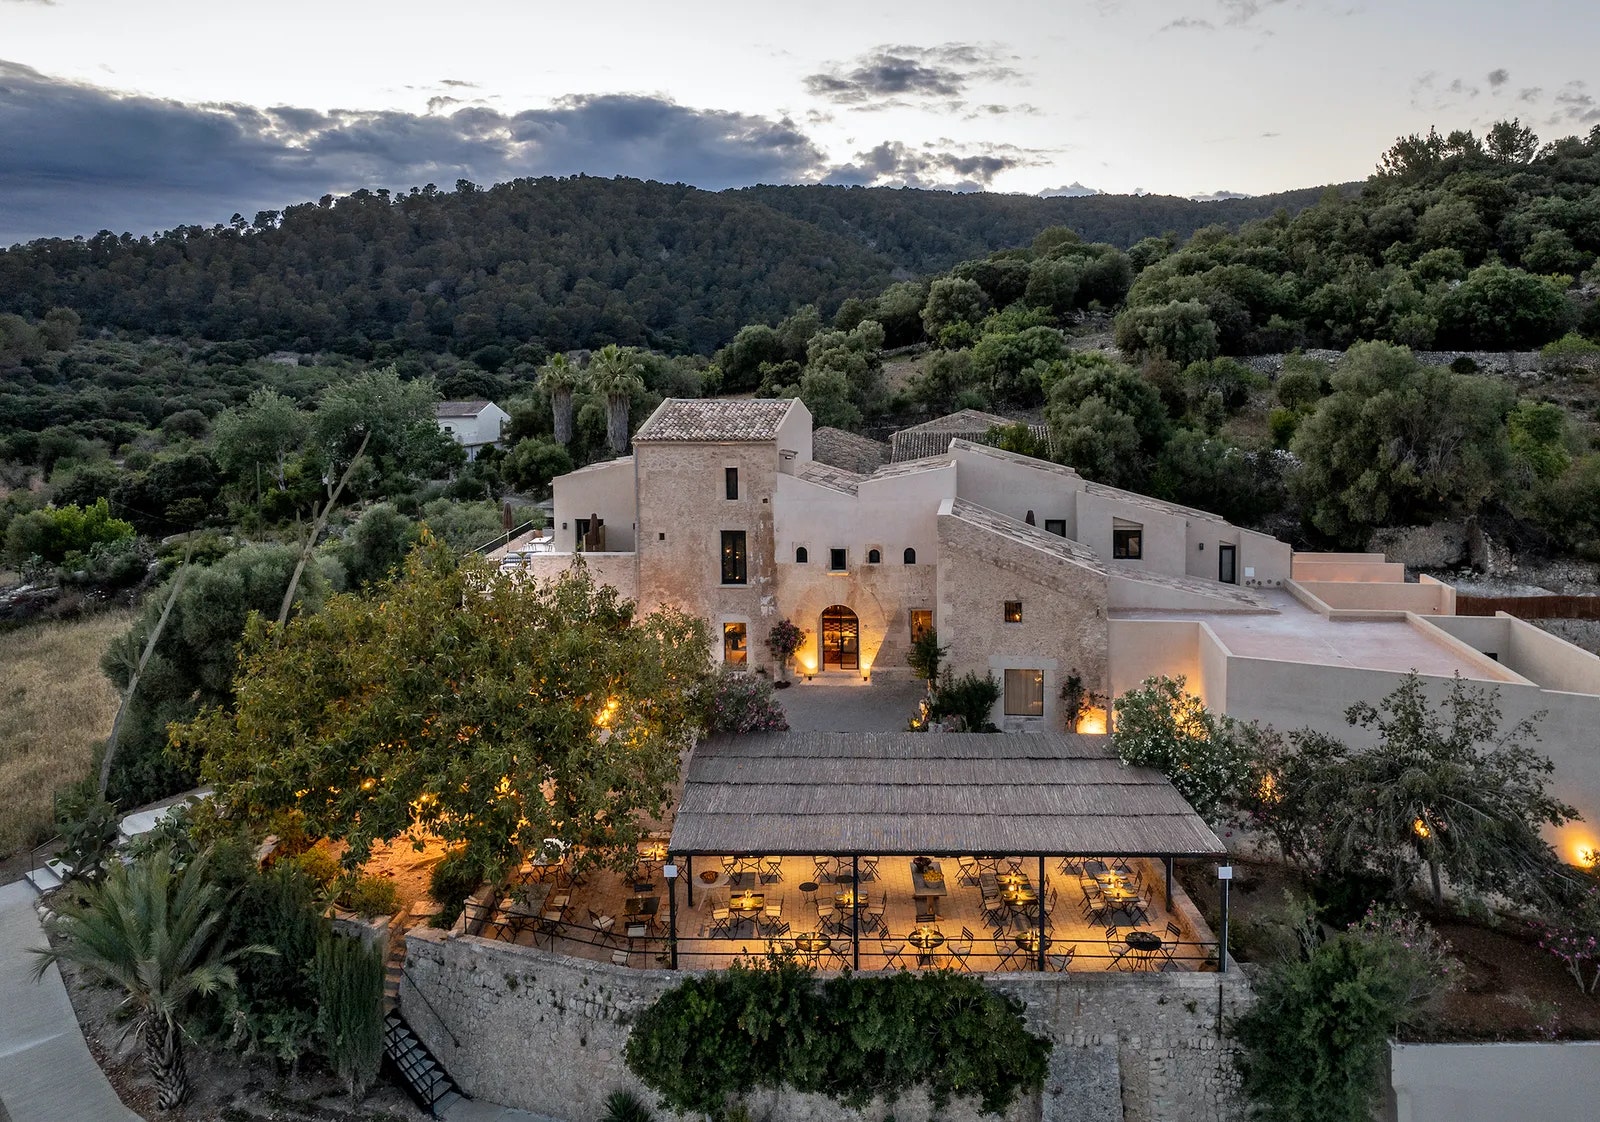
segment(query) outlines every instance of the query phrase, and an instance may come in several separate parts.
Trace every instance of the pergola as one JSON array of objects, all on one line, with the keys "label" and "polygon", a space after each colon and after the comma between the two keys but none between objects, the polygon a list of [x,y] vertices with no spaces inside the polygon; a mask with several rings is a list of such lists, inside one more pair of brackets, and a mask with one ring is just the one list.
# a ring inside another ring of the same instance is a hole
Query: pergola
[{"label": "pergola", "polygon": [[[1120,764],[1106,736],[1070,733],[984,734],[790,732],[716,737],[698,745],[690,761],[668,851],[687,863],[688,903],[694,905],[693,860],[696,856],[834,857],[858,864],[860,856],[954,856],[1037,858],[1041,890],[1046,881],[1045,858],[1090,857],[1156,858],[1163,861],[1170,910],[1174,858],[1221,858],[1226,852],[1220,839],[1159,772]],[[1039,968],[1044,969],[1044,908],[1039,908]],[[860,923],[854,923],[853,942],[858,967]]]}]

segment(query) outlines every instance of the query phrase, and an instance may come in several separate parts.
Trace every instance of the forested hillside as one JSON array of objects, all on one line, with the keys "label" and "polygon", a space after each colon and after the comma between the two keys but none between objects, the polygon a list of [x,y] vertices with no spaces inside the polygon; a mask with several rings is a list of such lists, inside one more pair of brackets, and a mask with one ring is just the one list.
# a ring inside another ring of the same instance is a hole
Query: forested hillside
[{"label": "forested hillside", "polygon": [[829,312],[848,296],[874,293],[895,278],[944,270],[962,260],[1028,242],[1043,227],[1067,224],[1089,240],[1124,245],[1168,230],[1184,237],[1206,223],[1230,223],[1312,203],[1321,189],[1210,204],[1164,197],[1041,198],[912,190],[810,187],[756,188],[718,193],[640,180],[579,177],[514,181],[483,190],[464,183],[455,191],[363,192],[260,214],[219,228],[183,227],[151,239],[103,233],[87,240],[50,239],[0,252],[0,310],[37,318],[56,305],[73,308],[88,327],[263,344],[263,349],[333,350],[367,359],[413,350],[473,355],[489,347],[535,340],[551,352],[615,343],[678,353],[710,353],[747,322],[772,322],[812,302]]}]

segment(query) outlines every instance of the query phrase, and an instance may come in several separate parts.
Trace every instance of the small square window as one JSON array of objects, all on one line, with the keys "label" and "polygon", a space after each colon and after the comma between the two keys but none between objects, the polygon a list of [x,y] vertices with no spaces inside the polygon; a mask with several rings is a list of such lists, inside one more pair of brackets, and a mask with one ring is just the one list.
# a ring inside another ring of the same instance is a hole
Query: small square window
[{"label": "small square window", "polygon": [[1045,531],[1061,537],[1066,537],[1066,524],[1064,519],[1045,519]]},{"label": "small square window", "polygon": [[1136,528],[1113,528],[1113,557],[1117,559],[1142,559],[1142,527]]},{"label": "small square window", "polygon": [[933,611],[924,609],[910,609],[910,636],[913,644],[920,640],[924,635],[933,630]]},{"label": "small square window", "polygon": [[1022,623],[1022,601],[1005,601],[1003,611],[1004,623]]},{"label": "small square window", "polygon": [[723,663],[730,667],[744,667],[747,663],[748,652],[747,643],[747,625],[743,622],[732,622],[723,624]]},{"label": "small square window", "polygon": [[843,548],[830,548],[829,570],[836,572],[846,571],[847,566],[847,550]]},{"label": "small square window", "polygon": [[1040,669],[1007,669],[1004,674],[1004,714],[1009,716],[1043,717],[1043,695],[1044,675]]},{"label": "small square window", "polygon": [[739,473],[737,467],[726,467],[725,472],[725,497],[729,500],[737,500],[739,496]]}]

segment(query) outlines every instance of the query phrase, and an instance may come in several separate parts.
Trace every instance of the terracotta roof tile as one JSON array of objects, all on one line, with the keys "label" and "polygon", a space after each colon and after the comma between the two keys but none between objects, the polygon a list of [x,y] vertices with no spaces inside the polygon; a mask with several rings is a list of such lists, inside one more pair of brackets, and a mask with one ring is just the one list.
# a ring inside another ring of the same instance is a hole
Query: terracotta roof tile
[{"label": "terracotta roof tile", "polygon": [[780,425],[797,399],[681,399],[667,398],[656,410],[634,436],[634,442],[759,442],[775,440]]}]

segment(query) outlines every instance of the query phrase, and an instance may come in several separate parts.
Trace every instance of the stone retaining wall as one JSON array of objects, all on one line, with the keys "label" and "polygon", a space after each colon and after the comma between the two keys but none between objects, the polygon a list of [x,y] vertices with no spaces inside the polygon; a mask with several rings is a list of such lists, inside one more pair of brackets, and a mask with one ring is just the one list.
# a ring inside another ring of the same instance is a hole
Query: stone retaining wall
[{"label": "stone retaining wall", "polygon": [[[1577,369],[1593,371],[1600,368],[1600,357],[1580,356],[1563,356],[1547,361],[1539,351],[1503,352],[1413,351],[1419,362],[1426,366],[1447,366],[1461,358],[1467,358],[1476,364],[1480,372],[1517,377],[1528,377]],[[1246,356],[1238,356],[1235,360],[1259,373],[1275,377],[1280,370],[1286,356],[1282,353]],[[1343,357],[1343,351],[1327,349],[1306,349],[1303,355],[1334,364]]]},{"label": "stone retaining wall", "polygon": [[[410,932],[400,1002],[409,1022],[460,1085],[475,1097],[577,1122],[597,1117],[606,1094],[623,1087],[655,1100],[626,1070],[623,1057],[629,1027],[641,1011],[686,975],[669,971],[630,969],[427,928]],[[1136,1122],[1230,1122],[1243,1116],[1231,1050],[1218,1027],[1248,1005],[1252,995],[1243,975],[1187,974],[1142,975],[1085,973],[1068,975],[1004,975],[989,980],[996,988],[1026,1002],[1028,1027],[1056,1042],[1045,1093],[1019,1102],[1006,1116],[1007,1122],[1078,1119]],[[912,1122],[936,1116],[922,1094],[855,1112],[820,1096],[762,1092],[749,1098],[752,1116],[778,1122],[821,1122],[835,1119]],[[976,1104],[963,1100],[936,1114],[942,1122],[977,1122]]]}]

